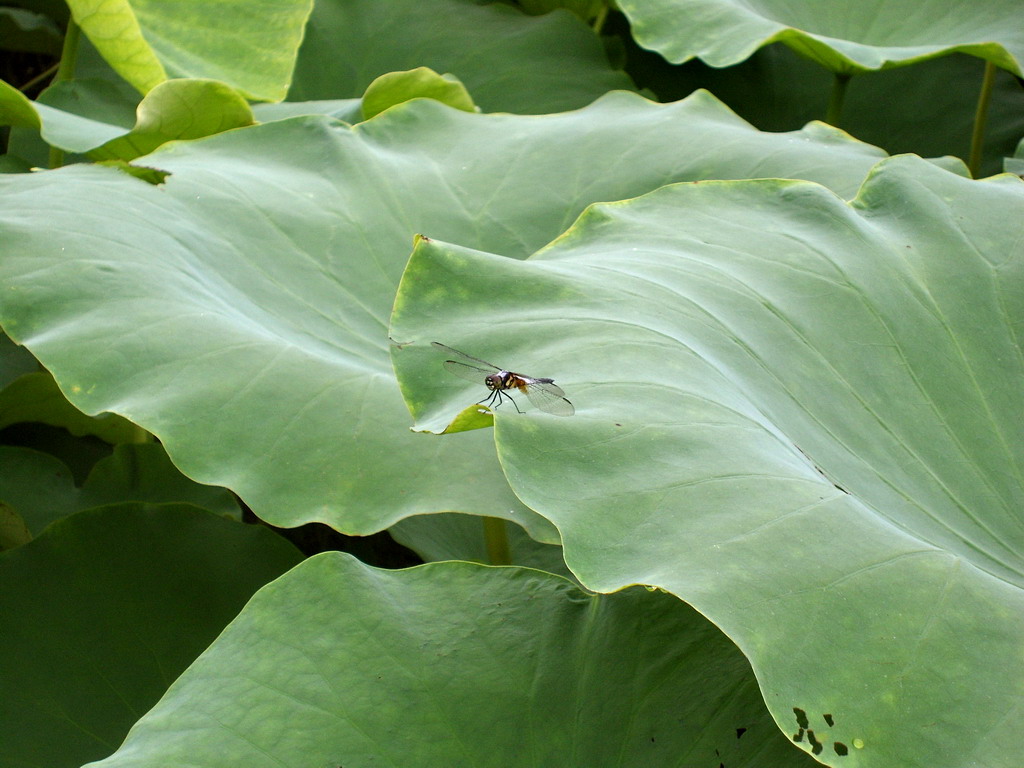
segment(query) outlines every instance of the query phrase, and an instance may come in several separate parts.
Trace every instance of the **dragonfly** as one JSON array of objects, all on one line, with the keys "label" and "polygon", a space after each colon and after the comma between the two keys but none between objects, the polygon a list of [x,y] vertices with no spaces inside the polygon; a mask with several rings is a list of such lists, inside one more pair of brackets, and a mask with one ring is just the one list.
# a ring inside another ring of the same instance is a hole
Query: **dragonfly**
[{"label": "dragonfly", "polygon": [[483,383],[491,393],[487,399],[478,401],[487,406],[498,407],[505,397],[511,400],[518,413],[523,413],[509,393],[509,390],[516,389],[525,394],[532,403],[541,410],[554,415],[563,416],[572,416],[575,412],[574,406],[565,396],[564,391],[549,378],[536,378],[504,369],[436,341],[431,344],[451,357],[442,363],[449,372],[464,379],[478,383]]}]

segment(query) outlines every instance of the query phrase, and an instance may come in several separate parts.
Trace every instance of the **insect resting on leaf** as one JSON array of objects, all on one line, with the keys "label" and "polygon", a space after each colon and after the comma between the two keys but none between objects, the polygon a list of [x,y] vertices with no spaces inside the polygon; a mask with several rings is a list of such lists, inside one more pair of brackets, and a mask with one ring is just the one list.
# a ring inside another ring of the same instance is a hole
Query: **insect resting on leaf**
[{"label": "insect resting on leaf", "polygon": [[536,378],[504,369],[435,341],[431,345],[451,356],[443,364],[448,371],[467,380],[484,384],[491,393],[487,399],[478,402],[487,406],[498,407],[505,397],[512,401],[518,413],[522,413],[508,391],[515,389],[525,394],[532,404],[541,410],[554,415],[563,416],[572,416],[576,411],[570,401],[566,399],[564,391],[549,378]]}]

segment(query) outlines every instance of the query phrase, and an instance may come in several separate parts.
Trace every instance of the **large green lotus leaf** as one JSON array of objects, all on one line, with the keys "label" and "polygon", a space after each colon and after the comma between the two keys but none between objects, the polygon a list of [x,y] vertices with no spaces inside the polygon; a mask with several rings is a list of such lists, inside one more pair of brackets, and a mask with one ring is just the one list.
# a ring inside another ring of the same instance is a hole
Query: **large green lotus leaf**
[{"label": "large green lotus leaf", "polygon": [[631,201],[593,206],[564,236],[526,262],[422,240],[413,254],[397,298],[392,331],[408,343],[392,355],[404,390],[422,428],[438,429],[484,386],[438,377],[434,338],[530,375],[555,378],[577,407],[571,419],[499,406],[494,431],[503,467],[520,498],[559,527],[569,568],[590,588],[608,592],[636,582],[657,585],[683,598],[722,628],[750,658],[778,725],[832,765],[895,766],[1019,765],[1017,713],[1024,707],[1024,575],[1021,525],[1024,389],[1021,319],[1024,315],[1024,184],[1007,174],[985,182],[967,180],[908,156],[881,163],[852,205],[815,183],[776,180],[679,184]]},{"label": "large green lotus leaf", "polygon": [[318,0],[307,27],[288,100],[299,101],[360,97],[375,78],[390,72],[425,67],[457,77],[484,111],[503,111],[534,114],[555,112],[584,106],[608,91],[634,87],[628,76],[610,66],[599,38],[580,20],[566,10],[532,18],[502,3],[482,6],[468,0]]},{"label": "large green lotus leaf", "polygon": [[[1,179],[0,324],[52,371],[71,402],[86,413],[116,412],[158,436],[176,465],[199,482],[232,488],[266,520],[287,527],[318,519],[348,533],[371,533],[411,514],[453,511],[508,517],[542,541],[558,541],[550,524],[522,509],[499,470],[488,434],[453,434],[442,442],[412,433],[388,354],[388,316],[417,231],[522,258],[560,234],[590,202],[632,197],[673,181],[700,178],[796,175],[824,182],[850,196],[881,152],[820,124],[791,134],[760,134],[703,92],[677,105],[656,105],[630,93],[616,93],[581,111],[544,117],[468,114],[426,99],[408,102],[354,128],[319,118],[301,118],[242,129],[200,141],[174,144],[142,161],[173,173],[157,188],[105,168],[83,167]],[[515,326],[510,317],[494,315],[485,324]]]},{"label": "large green lotus leaf", "polygon": [[473,766],[488,767],[668,765],[795,766],[812,764],[772,726],[746,661],[734,646],[698,614],[670,596],[637,588],[613,596],[591,595],[561,577],[521,568],[492,568],[466,563],[438,563],[401,571],[378,571],[342,554],[328,553],[311,559],[263,590],[139,723],[119,751],[94,768],[220,768],[224,766]]},{"label": "large green lotus leaf", "polygon": [[38,451],[12,446],[0,446],[0,501],[5,502],[25,520],[31,533],[38,534],[53,521],[89,508],[125,502],[141,502],[153,504],[187,503],[224,516],[239,518],[239,507],[226,489],[199,485],[177,471],[159,444],[149,443],[117,446],[111,455],[96,462],[81,488],[76,487],[69,468],[55,457]]},{"label": "large green lotus leaf", "polygon": [[111,67],[141,92],[146,93],[169,77],[213,79],[223,81],[253,100],[279,101],[286,94],[305,25],[313,5],[311,0],[263,0],[256,6],[247,0],[224,0],[214,3],[197,0],[180,0],[170,3],[153,0],[68,0],[72,15],[92,43]]},{"label": "large green lotus leaf", "polygon": [[1018,0],[981,0],[966,5],[958,0],[935,0],[910,4],[902,0],[879,0],[873,3],[799,2],[788,0],[621,0],[619,6],[629,19],[633,38],[676,64],[697,57],[713,67],[726,67],[745,60],[758,48],[779,41],[834,72],[849,74],[902,66],[956,52],[970,53],[1020,76],[1024,75],[1024,10]]},{"label": "large green lotus leaf", "polygon": [[[915,153],[926,157],[948,155],[968,159],[977,100],[985,66],[984,62],[964,54],[953,54],[912,66],[868,73],[851,78],[846,93],[838,126],[860,139],[886,149],[890,153]],[[741,64],[718,70],[695,60],[673,67],[653,53],[631,48],[629,70],[639,84],[654,91],[662,102],[682,98],[698,88],[705,88],[763,131],[787,131],[825,116],[833,76],[779,43],[759,50]],[[1005,71],[996,70],[989,109],[981,176],[1001,172],[1002,157],[1011,153],[1024,131],[1024,90],[1016,77]]]},{"label": "large green lotus leaf", "polygon": [[4,672],[0,677],[0,730],[5,766],[73,766],[111,754],[137,719],[155,703],[175,678],[206,648],[256,590],[302,559],[292,546],[263,527],[242,525],[187,505],[120,505],[86,511],[53,524],[38,539],[0,556],[0,655],[4,660]]}]

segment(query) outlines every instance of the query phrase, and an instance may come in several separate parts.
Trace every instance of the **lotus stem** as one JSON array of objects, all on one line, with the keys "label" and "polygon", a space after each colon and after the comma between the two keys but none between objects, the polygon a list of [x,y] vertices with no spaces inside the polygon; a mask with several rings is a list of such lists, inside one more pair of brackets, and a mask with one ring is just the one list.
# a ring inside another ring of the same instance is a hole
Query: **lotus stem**
[{"label": "lotus stem", "polygon": [[980,174],[983,155],[984,138],[990,102],[993,89],[996,67],[990,62],[986,62],[977,104],[973,126],[968,166],[973,177],[977,178]]},{"label": "lotus stem", "polygon": [[825,121],[834,127],[839,127],[840,118],[844,104],[847,87],[852,76],[850,73],[836,73],[834,79],[826,114]]},{"label": "lotus stem", "polygon": [[507,528],[507,522],[503,519],[491,517],[483,517],[484,533],[489,563],[493,565],[511,565],[511,559]]},{"label": "lotus stem", "polygon": [[59,63],[53,65],[20,86],[18,90],[24,93],[31,91],[34,87],[46,79],[52,76],[59,69]]},{"label": "lotus stem", "polygon": [[[73,17],[69,17],[64,39],[60,62],[53,83],[73,79],[75,71],[81,31]],[[49,152],[49,163],[51,169],[61,167],[64,163],[64,152],[60,148],[51,146]]]}]

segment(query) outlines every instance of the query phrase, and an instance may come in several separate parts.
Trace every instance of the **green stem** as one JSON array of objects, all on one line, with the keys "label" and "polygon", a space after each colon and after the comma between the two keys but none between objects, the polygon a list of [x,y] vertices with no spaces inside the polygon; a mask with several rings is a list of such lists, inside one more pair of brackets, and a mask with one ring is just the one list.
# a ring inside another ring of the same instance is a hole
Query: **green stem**
[{"label": "green stem", "polygon": [[61,59],[55,81],[72,80],[76,68],[81,30],[73,18],[69,18],[62,49]]},{"label": "green stem", "polygon": [[59,69],[59,63],[51,66],[19,87],[19,91],[26,93],[36,86],[36,85],[54,74]]},{"label": "green stem", "polygon": [[[74,77],[81,33],[80,28],[73,18],[69,18],[62,49],[61,58],[53,83],[70,80]],[[57,168],[63,165],[65,158],[63,150],[51,146],[49,154],[50,168]]]},{"label": "green stem", "polygon": [[975,114],[968,165],[972,176],[977,178],[980,173],[983,153],[984,137],[987,122],[988,110],[990,104],[994,83],[996,67],[990,62],[986,62]]},{"label": "green stem", "polygon": [[606,3],[601,6],[592,24],[592,29],[596,35],[600,35],[609,12],[609,5]]},{"label": "green stem", "polygon": [[506,521],[500,518],[484,517],[483,520],[485,540],[490,564],[495,565],[511,565],[511,560]]},{"label": "green stem", "polygon": [[847,88],[852,75],[845,73],[836,73],[831,92],[826,114],[825,121],[833,126],[838,127],[845,99]]}]

